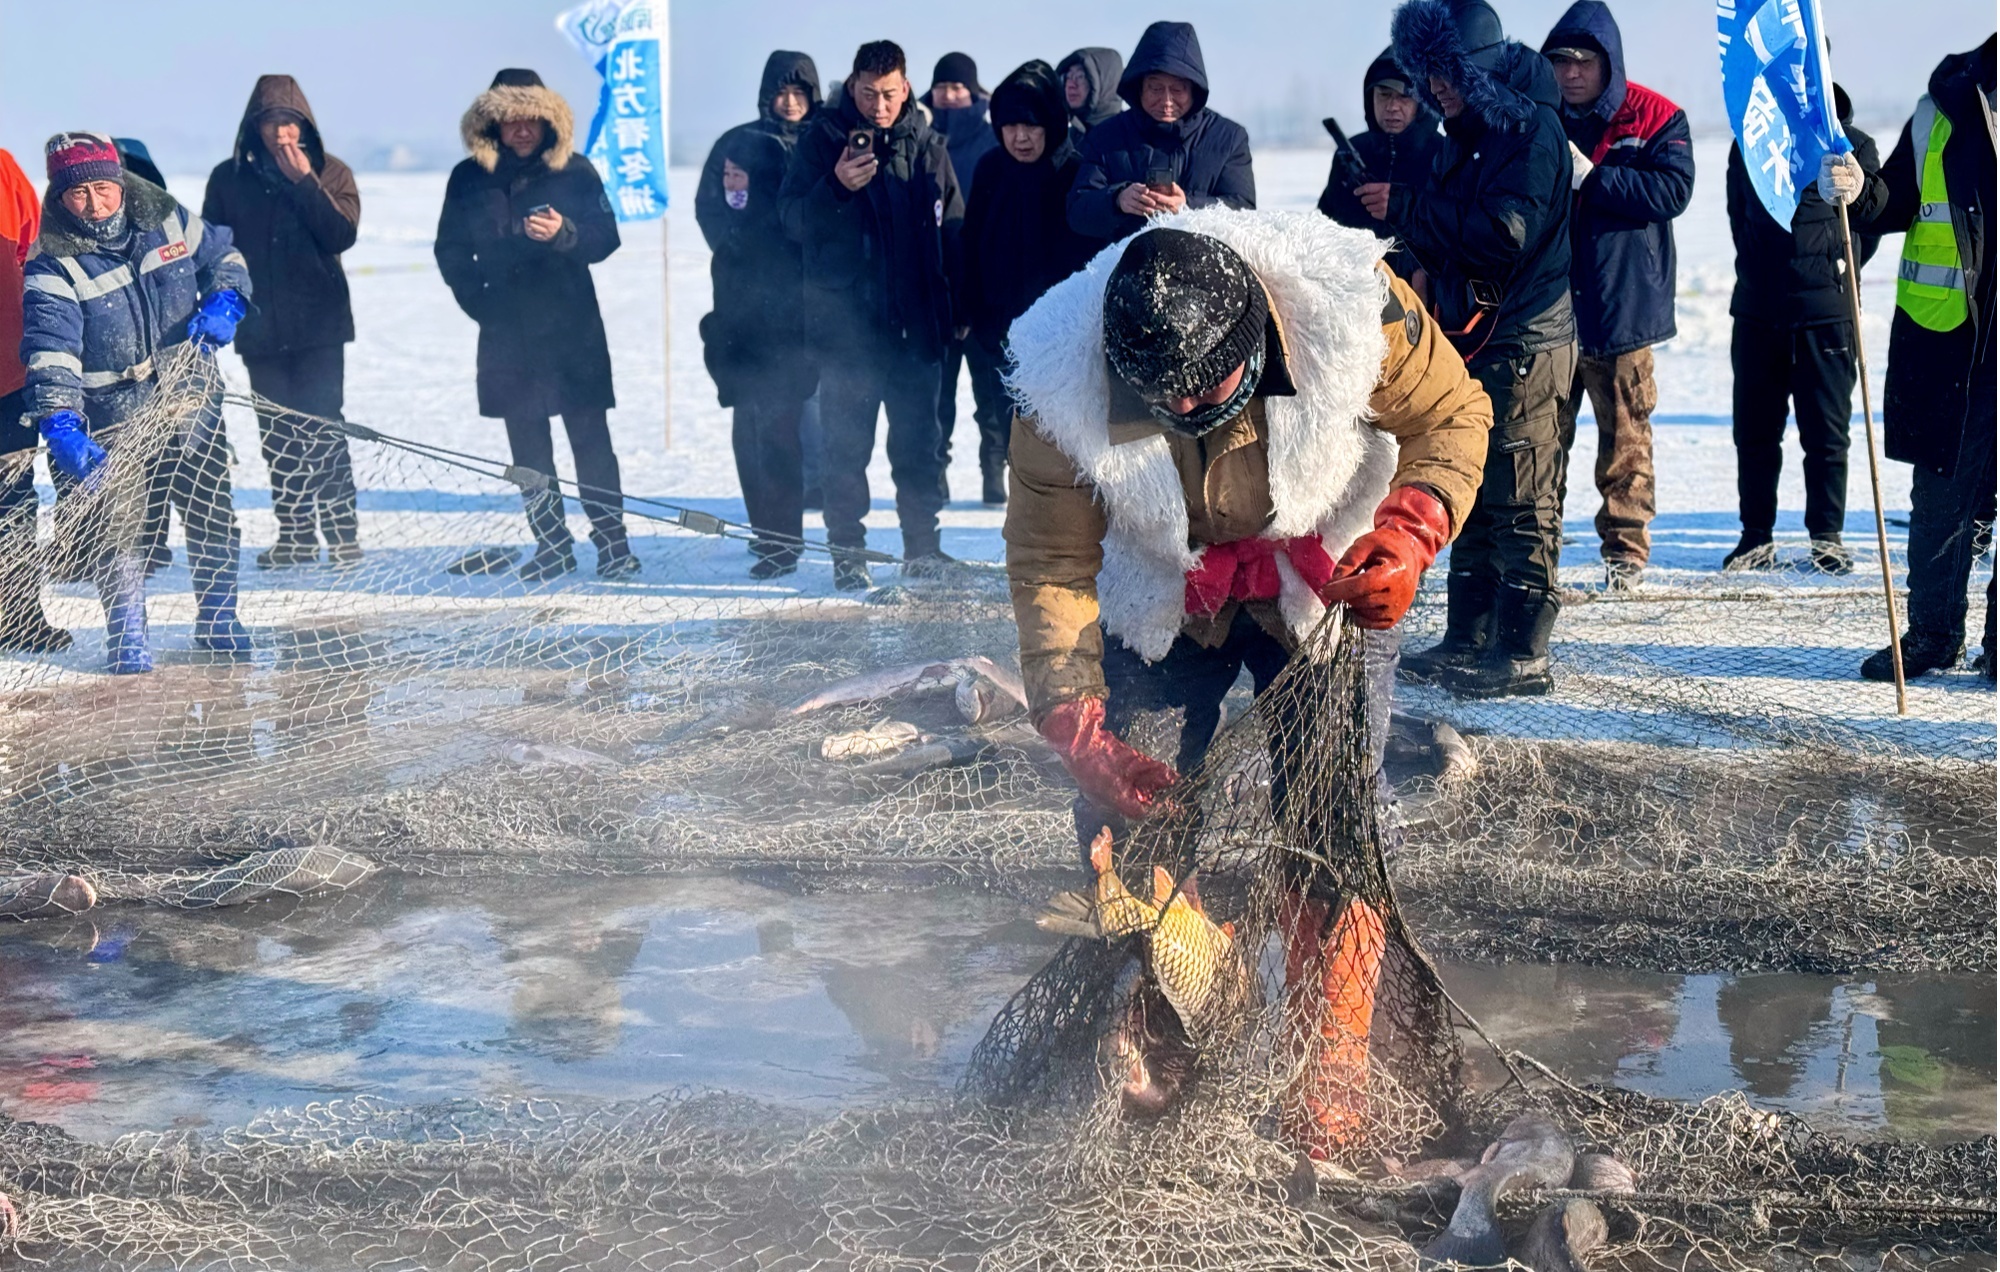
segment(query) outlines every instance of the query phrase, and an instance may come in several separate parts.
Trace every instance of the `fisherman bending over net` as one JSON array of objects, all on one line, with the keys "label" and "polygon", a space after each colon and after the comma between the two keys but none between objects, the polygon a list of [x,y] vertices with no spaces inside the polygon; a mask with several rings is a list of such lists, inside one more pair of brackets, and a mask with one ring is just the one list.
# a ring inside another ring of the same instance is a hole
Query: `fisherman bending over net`
[{"label": "fisherman bending over net", "polygon": [[[1027,696],[1037,724],[1076,781],[1079,842],[1118,837],[1168,803],[1167,787],[1202,762],[1216,736],[1224,697],[1246,665],[1261,696],[1332,604],[1368,631],[1369,761],[1379,770],[1398,624],[1426,569],[1471,509],[1484,465],[1491,406],[1409,288],[1380,265],[1383,243],[1315,216],[1202,209],[1117,244],[1047,295],[1012,328],[1013,390],[1025,411],[1011,447],[1015,483],[1004,530]],[[1331,1017],[1358,1005],[1335,1001],[1335,968],[1363,954],[1380,968],[1382,916],[1365,906],[1336,909],[1353,892],[1297,867],[1280,908],[1288,998],[1324,993],[1318,1050],[1308,1063],[1321,1082],[1286,1119],[1301,1147],[1321,1157],[1340,1120],[1326,1087],[1341,1072]],[[1271,720],[1271,804],[1279,821],[1313,724],[1295,729]],[[1173,763],[1146,754],[1125,739],[1164,713],[1179,718],[1155,744]],[[1271,710],[1296,711],[1305,698],[1294,695]]]}]

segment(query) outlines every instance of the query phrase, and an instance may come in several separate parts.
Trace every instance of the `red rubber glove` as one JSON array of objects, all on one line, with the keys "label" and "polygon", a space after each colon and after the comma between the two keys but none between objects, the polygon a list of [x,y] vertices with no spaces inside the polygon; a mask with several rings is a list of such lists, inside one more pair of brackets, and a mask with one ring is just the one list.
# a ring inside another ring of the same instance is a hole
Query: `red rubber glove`
[{"label": "red rubber glove", "polygon": [[1449,514],[1440,500],[1425,487],[1408,485],[1393,489],[1376,510],[1373,530],[1356,540],[1335,566],[1331,581],[1318,593],[1325,604],[1347,604],[1356,624],[1370,630],[1388,629],[1401,619],[1413,601],[1423,571],[1433,562],[1450,536]]},{"label": "red rubber glove", "polygon": [[1154,795],[1179,779],[1173,767],[1150,757],[1123,742],[1105,727],[1105,704],[1101,698],[1084,698],[1062,703],[1049,712],[1039,730],[1052,745],[1083,794],[1100,805],[1111,807],[1127,819],[1138,820],[1155,811]]}]

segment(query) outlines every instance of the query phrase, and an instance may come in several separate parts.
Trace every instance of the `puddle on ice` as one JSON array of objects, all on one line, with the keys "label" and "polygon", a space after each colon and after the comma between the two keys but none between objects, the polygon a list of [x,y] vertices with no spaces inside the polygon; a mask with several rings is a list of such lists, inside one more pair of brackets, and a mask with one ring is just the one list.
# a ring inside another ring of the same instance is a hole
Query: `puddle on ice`
[{"label": "puddle on ice", "polygon": [[[157,909],[103,911],[91,921],[0,926],[0,1111],[101,1139],[129,1130],[237,1124],[265,1109],[368,1093],[398,1103],[517,1094],[589,1100],[636,1098],[672,1088],[717,1088],[826,1108],[948,1089],[994,1011],[1054,949],[1013,899],[967,888],[805,895],[732,877],[465,881],[388,876],[340,898],[197,914]],[[1994,1114],[1994,977],[1675,976],[1595,968],[1445,964],[1447,984],[1496,1036],[1578,1079],[1610,1080],[1652,1093],[1688,1097],[1736,1088],[1834,1127],[1920,1138],[1961,1138],[1990,1130]]]}]

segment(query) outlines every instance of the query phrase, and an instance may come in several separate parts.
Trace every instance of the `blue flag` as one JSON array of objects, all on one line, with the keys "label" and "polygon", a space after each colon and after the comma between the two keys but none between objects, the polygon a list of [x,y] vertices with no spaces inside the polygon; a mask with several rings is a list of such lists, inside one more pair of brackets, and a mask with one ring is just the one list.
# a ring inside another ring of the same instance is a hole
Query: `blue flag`
[{"label": "blue flag", "polygon": [[1817,180],[1822,154],[1849,152],[1852,148],[1838,120],[1818,0],[1717,0],[1717,23],[1725,104],[1750,180],[1763,206],[1780,225],[1790,227],[1803,187]]},{"label": "blue flag", "polygon": [[604,81],[584,152],[604,179],[607,197],[620,222],[656,219],[665,214],[668,202],[666,125],[667,69],[664,0],[592,0],[558,16],[556,26],[589,59]]}]

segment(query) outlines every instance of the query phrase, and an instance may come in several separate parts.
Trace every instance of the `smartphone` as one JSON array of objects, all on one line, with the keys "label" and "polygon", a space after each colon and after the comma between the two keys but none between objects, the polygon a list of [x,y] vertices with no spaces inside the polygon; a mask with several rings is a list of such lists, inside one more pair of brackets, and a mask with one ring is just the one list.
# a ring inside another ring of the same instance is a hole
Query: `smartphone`
[{"label": "smartphone", "polygon": [[851,132],[848,137],[848,147],[850,154],[857,155],[867,154],[872,148],[873,134],[867,129],[858,129]]},{"label": "smartphone", "polygon": [[1173,171],[1171,167],[1159,166],[1148,170],[1144,184],[1151,189],[1164,192],[1175,184]]},{"label": "smartphone", "polygon": [[533,207],[527,211],[526,215],[531,217],[545,215],[554,211],[551,204],[544,203]]}]

